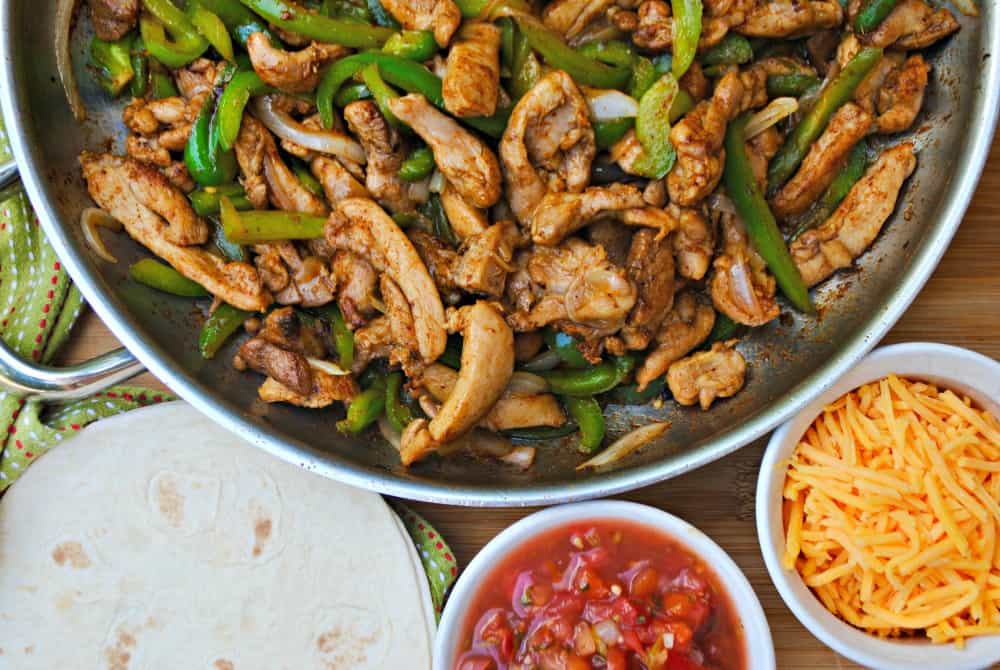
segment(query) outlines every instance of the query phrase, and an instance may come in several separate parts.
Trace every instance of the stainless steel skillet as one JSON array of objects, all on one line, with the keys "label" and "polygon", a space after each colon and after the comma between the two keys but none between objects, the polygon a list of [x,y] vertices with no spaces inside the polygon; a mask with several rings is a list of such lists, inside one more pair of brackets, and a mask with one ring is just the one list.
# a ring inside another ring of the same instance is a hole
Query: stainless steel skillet
[{"label": "stainless steel skillet", "polygon": [[[71,116],[58,81],[54,55],[55,3],[0,0],[0,99],[22,178],[47,234],[91,305],[136,358],[170,387],[210,417],[262,449],[315,472],[357,486],[404,497],[467,505],[515,505],[546,504],[613,494],[663,480],[722,457],[772,429],[821,392],[871,348],[899,318],[932,273],[963,217],[982,169],[993,134],[1000,92],[1000,7],[984,1],[979,19],[961,18],[961,33],[931,50],[932,83],[914,139],[919,145],[919,165],[894,218],[855,271],[827,282],[815,293],[821,317],[809,320],[790,313],[750,336],[740,345],[752,366],[746,389],[705,413],[668,404],[663,408],[613,408],[610,424],[616,433],[657,417],[673,422],[665,438],[603,473],[575,473],[579,457],[560,443],[542,446],[535,468],[523,473],[469,458],[433,459],[407,471],[387,444],[341,437],[334,428],[338,413],[266,405],[256,399],[257,378],[231,370],[226,350],[213,362],[202,361],[194,344],[202,314],[187,301],[155,293],[126,280],[125,267],[146,252],[123,236],[107,237],[120,264],[104,264],[87,250],[77,224],[80,209],[90,204],[75,162],[80,149],[105,146],[109,136],[121,136],[120,112],[91,85],[85,70],[84,34],[72,41],[77,74],[92,119],[81,128]],[[26,388],[36,386],[39,373],[0,351],[0,359]],[[90,367],[53,380],[51,370],[45,385],[50,389],[89,382]],[[103,373],[128,374],[129,356],[119,353],[97,365]]]}]

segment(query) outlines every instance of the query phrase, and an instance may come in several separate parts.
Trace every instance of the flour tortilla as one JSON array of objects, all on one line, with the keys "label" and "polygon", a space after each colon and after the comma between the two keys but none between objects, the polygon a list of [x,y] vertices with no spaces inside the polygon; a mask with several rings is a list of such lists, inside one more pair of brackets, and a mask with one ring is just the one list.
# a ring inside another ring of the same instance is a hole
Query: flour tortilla
[{"label": "flour tortilla", "polygon": [[433,625],[428,588],[413,548],[395,517],[379,496],[340,485],[277,460],[243,443],[181,402],[135,411],[94,424],[34,463],[0,502],[0,668],[34,669],[71,668],[113,670],[352,670],[392,668],[429,668]]}]

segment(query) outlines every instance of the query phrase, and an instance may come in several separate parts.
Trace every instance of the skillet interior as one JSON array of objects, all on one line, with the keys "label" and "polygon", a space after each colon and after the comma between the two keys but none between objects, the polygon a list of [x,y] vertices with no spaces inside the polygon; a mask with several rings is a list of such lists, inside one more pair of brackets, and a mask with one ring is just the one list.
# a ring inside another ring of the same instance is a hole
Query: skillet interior
[{"label": "skillet interior", "polygon": [[912,135],[919,149],[919,164],[892,219],[856,271],[836,276],[813,294],[820,309],[819,319],[803,318],[789,311],[741,342],[740,347],[751,365],[746,388],[733,399],[717,403],[708,414],[667,403],[664,408],[612,408],[609,427],[612,437],[653,417],[673,422],[663,441],[645,448],[608,472],[577,474],[573,469],[580,459],[571,446],[558,442],[541,447],[535,467],[524,473],[470,458],[432,459],[407,470],[400,466],[397,454],[386,443],[343,437],[333,427],[341,411],[316,411],[263,403],[256,398],[257,377],[236,372],[228,363],[235,347],[231,344],[213,361],[202,361],[195,346],[203,311],[185,299],[173,298],[130,282],[124,274],[129,263],[149,254],[122,235],[104,236],[120,264],[104,264],[85,248],[77,223],[80,210],[90,204],[75,160],[81,149],[102,149],[112,136],[120,147],[123,136],[118,104],[111,104],[91,81],[85,67],[89,28],[85,22],[72,41],[77,78],[92,118],[81,128],[72,119],[57,78],[53,45],[55,3],[0,0],[0,46],[3,56],[0,96],[27,189],[50,238],[92,306],[133,353],[180,395],[224,425],[280,457],[348,483],[406,497],[471,505],[517,505],[553,503],[614,493],[658,481],[719,458],[765,433],[814,397],[874,345],[903,312],[933,270],[961,220],[986,157],[996,117],[1000,77],[995,48],[1000,40],[998,10],[994,3],[981,3],[983,15],[977,19],[960,16],[961,32],[928,52],[933,69],[924,110]]}]

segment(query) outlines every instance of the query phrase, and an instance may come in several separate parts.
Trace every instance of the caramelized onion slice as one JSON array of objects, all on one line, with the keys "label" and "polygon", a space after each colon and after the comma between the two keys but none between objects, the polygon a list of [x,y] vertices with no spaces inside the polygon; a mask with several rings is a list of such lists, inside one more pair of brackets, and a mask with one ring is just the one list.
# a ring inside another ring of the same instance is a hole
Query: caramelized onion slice
[{"label": "caramelized onion slice", "polygon": [[73,70],[70,49],[70,38],[73,21],[74,11],[78,0],[58,0],[55,19],[56,27],[55,42],[56,62],[59,78],[72,113],[78,123],[82,123],[86,118],[86,109],[82,100]]},{"label": "caramelized onion slice", "polygon": [[84,238],[89,248],[99,257],[103,260],[110,263],[117,263],[116,257],[108,250],[96,228],[101,227],[117,232],[122,231],[122,224],[102,209],[89,206],[82,211],[80,220]]},{"label": "caramelized onion slice", "polygon": [[670,422],[655,422],[632,431],[620,438],[607,448],[590,459],[576,467],[577,471],[589,468],[596,468],[614,463],[624,458],[642,446],[654,440],[664,433],[671,426]]}]

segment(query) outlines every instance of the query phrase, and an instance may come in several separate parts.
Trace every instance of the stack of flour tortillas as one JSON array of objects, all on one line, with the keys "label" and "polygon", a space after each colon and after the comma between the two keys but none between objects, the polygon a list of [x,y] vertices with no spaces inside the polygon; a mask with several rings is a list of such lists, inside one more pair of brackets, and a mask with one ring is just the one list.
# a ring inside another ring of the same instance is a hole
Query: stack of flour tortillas
[{"label": "stack of flour tortillas", "polygon": [[395,515],[378,495],[346,487],[280,461],[244,443],[181,402],[131,412],[96,423],[45,455],[22,476],[0,502],[0,668],[34,669],[293,670],[429,668],[434,623],[428,587],[413,546]]}]

